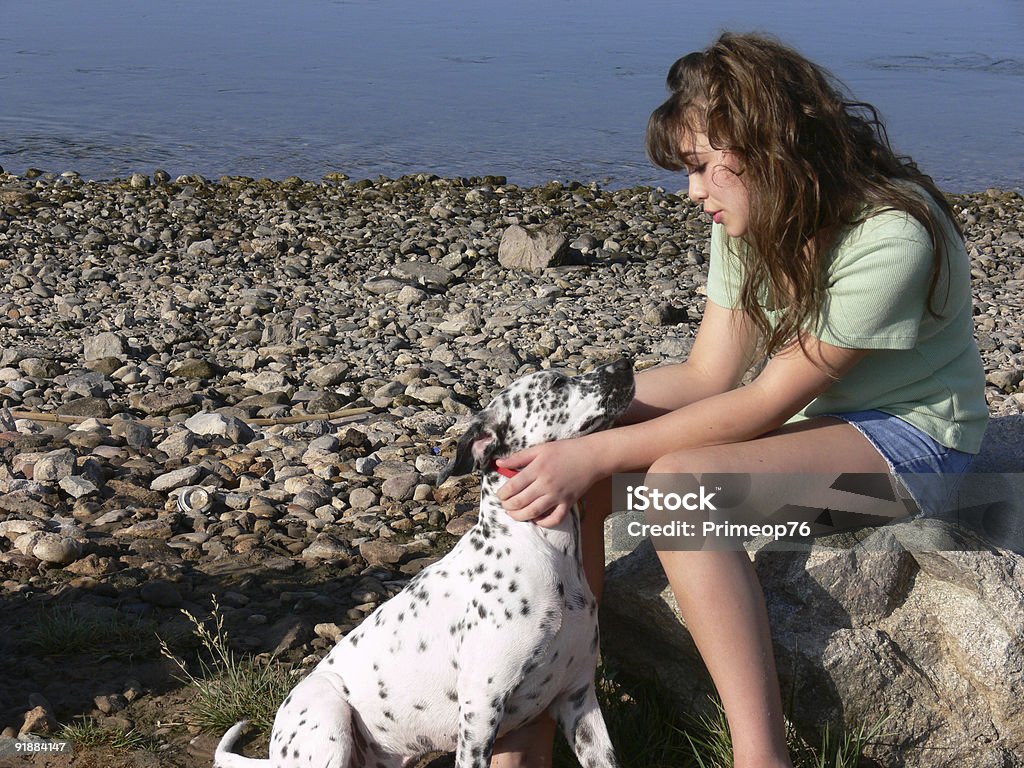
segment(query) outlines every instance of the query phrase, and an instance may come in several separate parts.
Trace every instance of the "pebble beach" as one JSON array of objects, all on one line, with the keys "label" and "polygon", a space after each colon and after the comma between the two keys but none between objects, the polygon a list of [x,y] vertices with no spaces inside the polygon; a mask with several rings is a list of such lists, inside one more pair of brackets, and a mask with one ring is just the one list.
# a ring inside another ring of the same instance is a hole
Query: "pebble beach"
[{"label": "pebble beach", "polygon": [[[75,660],[49,658],[24,644],[42,614],[61,606],[149,622],[162,637],[182,630],[181,608],[203,615],[216,595],[239,648],[307,666],[472,525],[478,488],[471,477],[437,487],[435,481],[469,414],[516,377],[544,367],[581,371],[625,354],[641,368],[686,359],[704,304],[710,220],[683,196],[659,188],[603,189],[596,184],[560,183],[521,188],[500,177],[446,178],[424,175],[358,181],[333,173],[321,180],[173,177],[162,171],[108,182],[33,172],[0,175],[0,605],[9,629],[0,640],[0,729],[8,737],[87,715],[118,728],[138,728],[176,754],[174,765],[208,764],[209,744],[174,711],[185,703],[160,658],[97,661],[88,672]],[[1016,192],[990,190],[951,197],[971,254],[977,336],[986,368],[988,406],[995,417],[1024,414],[1024,199]],[[498,250],[508,228],[544,225],[565,238],[554,265],[535,270],[502,266]]]}]

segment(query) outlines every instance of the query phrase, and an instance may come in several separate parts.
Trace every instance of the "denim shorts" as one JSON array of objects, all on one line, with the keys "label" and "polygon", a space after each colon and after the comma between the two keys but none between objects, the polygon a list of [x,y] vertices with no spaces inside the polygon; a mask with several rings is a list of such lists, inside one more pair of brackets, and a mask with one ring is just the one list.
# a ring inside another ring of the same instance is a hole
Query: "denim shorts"
[{"label": "denim shorts", "polygon": [[860,431],[873,445],[885,460],[892,475],[917,506],[917,516],[941,517],[975,455],[944,446],[922,430],[897,417],[879,410],[867,410],[842,413],[832,413],[827,415],[847,422]]}]

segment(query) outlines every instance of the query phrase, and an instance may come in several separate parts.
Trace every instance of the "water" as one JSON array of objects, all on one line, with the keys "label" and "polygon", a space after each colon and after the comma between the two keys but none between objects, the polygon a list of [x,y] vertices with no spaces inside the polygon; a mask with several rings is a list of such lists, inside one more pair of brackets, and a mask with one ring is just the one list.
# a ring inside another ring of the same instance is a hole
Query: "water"
[{"label": "water", "polygon": [[434,0],[217,0],[167,0],[141,3],[136,0],[0,0],[0,166],[17,173],[32,167],[101,179],[164,168],[172,174],[318,177],[337,170],[356,178],[419,172],[461,176],[496,174],[523,185],[578,178],[612,187],[651,183],[678,190],[686,178],[651,167],[642,150],[643,132],[649,112],[664,99],[663,78],[676,57],[707,45],[721,29],[760,30],[777,35],[838,75],[858,97],[874,103],[886,118],[896,150],[911,155],[950,192],[993,187],[1024,189],[1024,2],[1011,0],[969,4],[954,0],[839,0],[819,2],[727,0],[701,5],[670,0]]}]

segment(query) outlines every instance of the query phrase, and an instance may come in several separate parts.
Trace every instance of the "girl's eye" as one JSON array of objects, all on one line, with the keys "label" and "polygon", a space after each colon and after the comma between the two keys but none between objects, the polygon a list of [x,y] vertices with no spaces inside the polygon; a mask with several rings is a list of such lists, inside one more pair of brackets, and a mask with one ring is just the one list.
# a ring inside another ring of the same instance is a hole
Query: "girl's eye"
[{"label": "girl's eye", "polygon": [[706,168],[706,164],[702,164],[698,166],[687,167],[687,173],[690,175],[699,174],[704,172]]}]

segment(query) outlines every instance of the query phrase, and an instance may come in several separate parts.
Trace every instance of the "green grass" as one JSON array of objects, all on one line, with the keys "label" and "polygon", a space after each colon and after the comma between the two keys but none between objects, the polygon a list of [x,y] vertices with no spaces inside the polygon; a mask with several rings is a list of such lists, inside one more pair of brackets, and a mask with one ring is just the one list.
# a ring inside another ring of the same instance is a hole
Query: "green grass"
[{"label": "green grass", "polygon": [[199,654],[192,666],[173,652],[165,641],[160,641],[161,653],[179,668],[178,680],[191,687],[194,692],[188,714],[189,722],[205,730],[221,732],[241,720],[250,720],[258,730],[269,731],[276,711],[296,682],[289,674],[286,667],[271,660],[265,663],[258,662],[248,656],[236,654],[230,647],[219,606],[215,599],[208,623],[200,620],[187,611],[181,611],[193,625],[193,635],[198,640]]},{"label": "green grass", "polygon": [[871,727],[862,724],[854,730],[834,734],[827,724],[820,735],[820,744],[813,746],[794,733],[791,733],[790,750],[794,757],[795,768],[854,768],[859,765],[866,748],[885,735],[882,730],[888,718],[883,718]]},{"label": "green grass", "polygon": [[56,656],[88,653],[100,656],[128,657],[154,655],[158,648],[155,635],[156,625],[151,622],[120,614],[96,616],[76,607],[59,607],[39,614],[23,641],[28,650],[39,656]]},{"label": "green grass", "polygon": [[[690,760],[690,749],[682,729],[683,720],[672,700],[663,689],[645,681],[643,685],[629,686],[629,690],[618,681],[615,674],[605,667],[598,672],[598,697],[621,768],[657,768],[661,766],[676,768],[688,765]],[[579,763],[560,734],[556,741],[553,768],[578,768]]]},{"label": "green grass", "polygon": [[159,745],[151,739],[144,736],[133,728],[127,731],[102,727],[91,717],[61,726],[54,738],[73,742],[76,747],[92,748],[97,747],[107,747],[112,749],[128,751],[142,750],[155,752]]},{"label": "green grass", "polygon": [[[620,683],[606,670],[599,670],[599,698],[616,752],[623,768],[733,768],[731,739],[723,708],[717,699],[712,699],[709,712],[695,717],[684,714],[668,693],[654,680],[633,681],[626,685]],[[852,730],[838,733],[828,726],[810,741],[797,732],[787,718],[787,741],[794,768],[858,768],[867,747],[882,736],[883,719],[873,726],[861,726]],[[559,738],[555,754],[554,768],[578,768],[578,763],[563,739]]]}]

